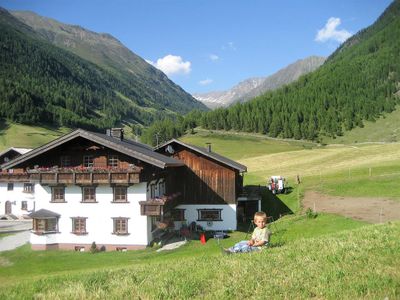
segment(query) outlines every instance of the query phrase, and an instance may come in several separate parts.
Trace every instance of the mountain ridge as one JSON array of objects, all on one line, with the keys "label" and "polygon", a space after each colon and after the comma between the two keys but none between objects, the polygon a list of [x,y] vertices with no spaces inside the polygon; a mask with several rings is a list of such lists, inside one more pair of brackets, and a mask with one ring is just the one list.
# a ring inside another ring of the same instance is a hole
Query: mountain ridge
[{"label": "mountain ridge", "polygon": [[[145,98],[154,99],[149,102],[156,102],[162,106],[172,106],[172,110],[177,111],[180,113],[189,111],[193,108],[205,110],[205,107],[172,81],[162,72],[149,64],[142,58],[123,45],[118,39],[108,33],[99,33],[85,28],[79,25],[74,25],[66,24],[54,19],[42,16],[30,11],[11,11],[10,13],[20,21],[34,29],[40,35],[49,42],[56,46],[73,53],[109,71],[114,76],[128,85],[132,85],[146,94]],[[176,101],[182,102],[178,105],[171,104]],[[182,106],[182,110],[177,106]]]},{"label": "mountain ridge", "polygon": [[314,70],[323,64],[326,58],[318,56],[312,56],[298,60],[290,64],[271,75],[266,77],[254,77],[242,81],[228,90],[224,91],[219,91],[204,93],[196,93],[192,95],[198,100],[201,101],[210,108],[226,107],[234,104],[238,102],[245,102],[262,94],[267,91],[277,89],[283,85],[288,84],[296,80],[301,76],[306,74]]},{"label": "mountain ridge", "polygon": [[[153,121],[169,115],[186,113],[194,108],[207,109],[184,91],[180,95],[181,99],[176,95],[181,89],[167,79],[167,85],[160,86],[154,83],[160,83],[156,76],[167,77],[149,65],[149,76],[155,75],[152,81],[139,75],[129,77],[98,65],[69,51],[48,42],[47,38],[13,16],[6,9],[0,9],[0,46],[2,50],[0,54],[0,117],[16,122],[27,124],[47,123],[57,126],[80,127],[91,129],[101,129],[112,126],[127,124],[137,124],[148,125]],[[104,33],[103,37],[110,38]]]}]

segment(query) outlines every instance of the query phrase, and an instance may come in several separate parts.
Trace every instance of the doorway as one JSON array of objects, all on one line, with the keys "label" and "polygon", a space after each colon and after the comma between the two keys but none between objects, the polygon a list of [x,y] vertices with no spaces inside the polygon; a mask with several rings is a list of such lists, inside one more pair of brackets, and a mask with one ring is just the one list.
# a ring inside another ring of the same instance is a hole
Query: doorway
[{"label": "doorway", "polygon": [[5,214],[7,215],[12,213],[12,208],[11,204],[12,205],[10,201],[6,201],[5,206]]},{"label": "doorway", "polygon": [[237,222],[242,224],[246,224],[250,222],[254,218],[254,214],[258,211],[259,211],[259,200],[249,200],[245,201],[238,201],[237,210]]}]

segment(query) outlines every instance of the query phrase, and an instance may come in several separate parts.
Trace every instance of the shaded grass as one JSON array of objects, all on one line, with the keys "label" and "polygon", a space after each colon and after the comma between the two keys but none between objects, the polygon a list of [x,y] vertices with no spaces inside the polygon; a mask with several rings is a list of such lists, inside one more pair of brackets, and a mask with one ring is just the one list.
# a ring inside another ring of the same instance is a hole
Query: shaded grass
[{"label": "shaded grass", "polygon": [[191,298],[214,299],[241,298],[250,296],[257,299],[271,298],[288,299],[324,298],[333,299],[349,298],[395,299],[400,296],[400,245],[398,241],[400,237],[400,223],[373,225],[339,233],[306,239],[301,238],[280,247],[269,248],[260,253],[242,254],[228,256],[214,255],[197,255],[177,261],[173,260],[155,261],[149,264],[129,264],[124,268],[116,270],[107,270],[78,274],[62,275],[20,284],[16,286],[6,287],[0,291],[0,297],[9,299],[18,298],[73,298],[85,299],[102,298],[186,299]]}]

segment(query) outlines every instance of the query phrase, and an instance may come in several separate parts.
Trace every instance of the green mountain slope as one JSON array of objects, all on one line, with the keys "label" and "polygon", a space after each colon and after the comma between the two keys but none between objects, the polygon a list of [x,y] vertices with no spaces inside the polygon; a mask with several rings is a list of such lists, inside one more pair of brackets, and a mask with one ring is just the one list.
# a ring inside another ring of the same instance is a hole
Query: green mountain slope
[{"label": "green mountain slope", "polygon": [[129,82],[121,80],[111,72],[58,47],[51,44],[40,34],[35,32],[27,25],[19,21],[5,10],[0,9],[0,116],[14,121],[31,124],[44,122],[59,126],[98,128],[109,127],[121,122],[149,124],[155,119],[171,112],[184,113],[194,108],[205,108],[190,96],[184,101],[175,94],[163,93],[153,89],[151,82],[145,81],[145,84],[133,80]]},{"label": "green mountain slope", "polygon": [[242,130],[252,132],[266,133],[272,137],[316,139],[320,136],[340,136],[344,130],[349,130],[363,125],[364,120],[374,120],[384,112],[392,112],[399,100],[395,95],[400,88],[400,1],[396,0],[387,9],[377,21],[370,27],[361,31],[343,44],[327,61],[324,65],[314,72],[300,78],[297,82],[282,88],[277,91],[267,93],[246,104],[237,105],[227,110],[217,110],[206,114],[203,119],[202,125],[208,129]]},{"label": "green mountain slope", "polygon": [[144,92],[143,98],[157,105],[179,112],[186,112],[193,108],[197,108],[204,109],[205,107],[191,96],[174,83],[163,73],[124,46],[121,42],[109,34],[93,32],[79,26],[65,24],[52,19],[40,16],[32,12],[20,11],[10,12],[21,21],[28,25],[50,42],[55,45],[71,52],[106,69],[122,82]]}]

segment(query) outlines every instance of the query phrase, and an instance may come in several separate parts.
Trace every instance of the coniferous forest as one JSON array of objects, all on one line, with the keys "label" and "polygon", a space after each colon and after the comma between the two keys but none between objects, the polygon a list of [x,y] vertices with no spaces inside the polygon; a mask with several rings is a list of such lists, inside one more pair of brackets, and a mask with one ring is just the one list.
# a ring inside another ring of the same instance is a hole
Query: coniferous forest
[{"label": "coniferous forest", "polygon": [[[338,48],[319,69],[302,77],[296,82],[274,91],[269,92],[246,103],[240,103],[226,109],[218,109],[200,114],[193,118],[193,113],[174,125],[168,122],[157,123],[157,128],[148,128],[149,132],[162,132],[166,135],[165,140],[176,136],[177,132],[182,132],[187,129],[199,125],[206,129],[243,131],[262,133],[274,137],[315,140],[322,135],[334,137],[342,134],[344,130],[350,130],[356,126],[363,127],[363,120],[374,120],[382,114],[392,112],[399,101],[400,79],[400,1],[395,1],[373,25],[357,33]],[[144,136],[146,142],[155,144],[154,133],[150,133]],[[175,133],[175,136],[169,136],[168,133]],[[175,131],[170,128],[175,125]]]},{"label": "coniferous forest", "polygon": [[[122,80],[108,71],[67,51],[53,45],[49,43],[31,28],[17,20],[5,10],[0,8],[0,118],[26,124],[32,124],[45,123],[58,126],[79,127],[97,130],[125,123],[149,125],[155,120],[162,119],[165,115],[177,113],[186,113],[194,108],[206,109],[204,105],[196,101],[189,95],[183,92],[179,94],[174,84],[169,91],[167,86],[152,87],[149,82],[145,85],[139,80]],[[163,92],[157,91],[159,87]]]}]

